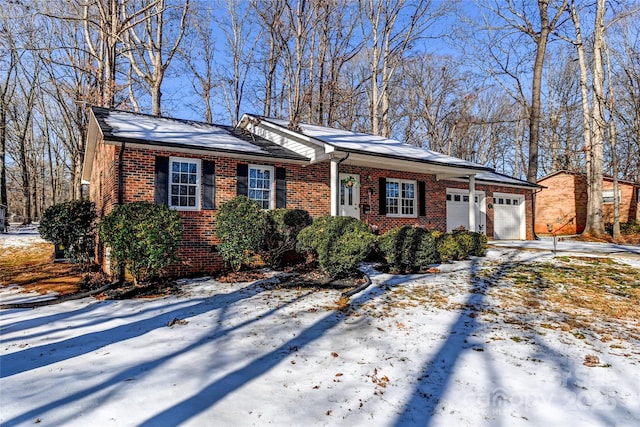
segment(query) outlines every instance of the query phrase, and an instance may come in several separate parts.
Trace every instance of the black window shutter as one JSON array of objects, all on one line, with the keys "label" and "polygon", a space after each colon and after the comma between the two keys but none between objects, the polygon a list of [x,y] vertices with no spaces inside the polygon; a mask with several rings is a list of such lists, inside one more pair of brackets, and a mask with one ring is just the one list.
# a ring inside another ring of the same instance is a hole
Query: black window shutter
[{"label": "black window shutter", "polygon": [[204,160],[202,163],[203,173],[202,185],[203,189],[203,209],[208,210],[215,209],[215,163],[211,161]]},{"label": "black window shutter", "polygon": [[426,189],[425,182],[423,181],[419,181],[418,184],[418,208],[419,216],[426,216]]},{"label": "black window shutter", "polygon": [[156,156],[155,163],[155,181],[154,202],[157,204],[168,204],[168,193],[169,171],[169,157]]},{"label": "black window shutter", "polygon": [[275,172],[276,178],[276,208],[286,208],[286,168],[276,168]]},{"label": "black window shutter", "polygon": [[386,215],[387,206],[386,205],[386,178],[380,176],[379,181],[379,215]]},{"label": "black window shutter", "polygon": [[237,164],[237,196],[241,195],[248,196],[248,164]]}]

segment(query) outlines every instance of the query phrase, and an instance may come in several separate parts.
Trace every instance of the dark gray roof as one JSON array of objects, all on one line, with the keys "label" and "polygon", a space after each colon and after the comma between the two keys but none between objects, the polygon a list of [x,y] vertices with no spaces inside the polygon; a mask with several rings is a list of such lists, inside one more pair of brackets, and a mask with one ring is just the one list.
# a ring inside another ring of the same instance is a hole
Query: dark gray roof
[{"label": "dark gray roof", "polygon": [[98,107],[92,107],[93,113],[104,136],[105,140],[116,142],[124,142],[178,148],[185,148],[226,153],[243,154],[289,160],[308,161],[309,159],[281,146],[242,130],[222,125],[213,125],[201,122],[163,117]]}]

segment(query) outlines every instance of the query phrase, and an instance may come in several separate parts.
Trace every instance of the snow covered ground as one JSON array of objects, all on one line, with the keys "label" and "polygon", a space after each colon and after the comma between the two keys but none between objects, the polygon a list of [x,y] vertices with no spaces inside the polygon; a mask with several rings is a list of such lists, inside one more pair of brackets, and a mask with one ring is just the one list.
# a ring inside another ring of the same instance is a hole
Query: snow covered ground
[{"label": "snow covered ground", "polygon": [[[348,309],[339,310],[339,290],[279,289],[268,280],[255,283],[225,284],[206,279],[184,281],[185,296],[121,301],[99,301],[88,298],[30,310],[16,309],[0,311],[0,425],[157,426],[325,426],[564,426],[640,426],[640,341],[580,339],[560,329],[533,329],[505,319],[508,310],[527,310],[524,306],[506,306],[491,293],[491,283],[477,274],[488,267],[495,278],[514,264],[552,259],[551,253],[495,248],[484,258],[443,266],[440,274],[400,276],[371,272],[373,285],[352,298]],[[597,367],[584,366],[585,355],[598,355]],[[0,290],[0,299],[16,298],[15,289]],[[629,268],[640,268],[636,260],[621,258],[619,262],[632,262]]]}]

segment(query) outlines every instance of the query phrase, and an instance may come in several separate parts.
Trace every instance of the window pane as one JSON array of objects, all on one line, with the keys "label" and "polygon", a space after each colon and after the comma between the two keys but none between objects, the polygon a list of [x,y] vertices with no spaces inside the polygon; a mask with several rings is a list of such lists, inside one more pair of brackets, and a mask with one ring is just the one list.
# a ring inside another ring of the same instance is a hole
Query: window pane
[{"label": "window pane", "polygon": [[469,196],[468,195],[464,195],[466,196],[463,196],[463,202],[467,202],[468,204],[469,200]]},{"label": "window pane", "polygon": [[519,204],[519,200],[517,199],[513,199],[513,205],[517,205]]},{"label": "window pane", "polygon": [[449,201],[453,200],[452,199],[451,194],[447,194],[446,196],[446,200]]},{"label": "window pane", "polygon": [[398,183],[390,182],[389,182],[385,185],[387,185],[387,197],[398,197],[399,193],[399,188]]},{"label": "window pane", "polygon": [[267,167],[263,168],[251,167],[249,171],[250,180],[249,178],[248,194],[249,198],[258,202],[265,209],[270,209],[271,193],[270,189],[271,183],[270,176],[271,178],[271,169]]},{"label": "window pane", "polygon": [[459,201],[457,202],[461,201],[461,196],[459,194],[455,194],[457,195],[454,195],[454,201]]},{"label": "window pane", "polygon": [[171,206],[182,207],[197,207],[199,187],[198,184],[198,162],[194,161],[171,161],[171,173],[170,202]]},{"label": "window pane", "polygon": [[414,186],[415,185],[406,183],[404,184],[403,185],[403,197],[406,198],[413,198],[414,196]]},{"label": "window pane", "polygon": [[507,205],[511,205],[511,199],[507,199],[505,200]]}]

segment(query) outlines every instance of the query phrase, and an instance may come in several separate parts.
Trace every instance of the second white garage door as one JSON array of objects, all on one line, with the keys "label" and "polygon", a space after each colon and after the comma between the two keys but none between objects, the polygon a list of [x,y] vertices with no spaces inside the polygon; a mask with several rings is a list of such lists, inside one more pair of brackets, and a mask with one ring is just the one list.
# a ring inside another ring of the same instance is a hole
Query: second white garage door
[{"label": "second white garage door", "polygon": [[526,237],[526,229],[524,195],[501,193],[494,193],[494,239],[499,240],[524,240]]}]

